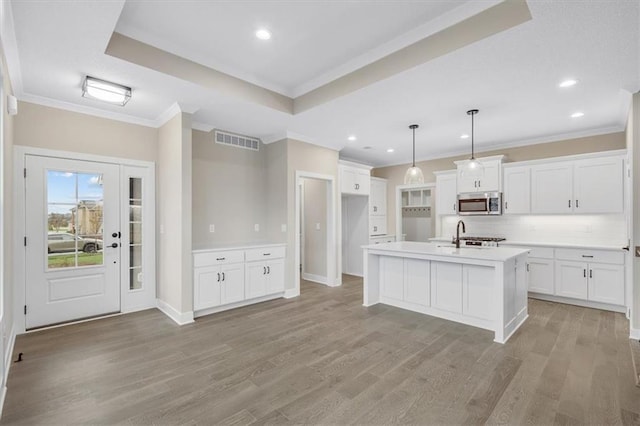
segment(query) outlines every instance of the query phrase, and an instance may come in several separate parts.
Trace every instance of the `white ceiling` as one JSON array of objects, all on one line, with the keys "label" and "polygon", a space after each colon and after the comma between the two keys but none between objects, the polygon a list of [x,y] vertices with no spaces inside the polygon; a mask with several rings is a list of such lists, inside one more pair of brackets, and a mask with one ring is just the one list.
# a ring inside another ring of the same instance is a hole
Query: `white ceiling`
[{"label": "white ceiling", "polygon": [[[287,134],[341,151],[341,156],[377,165],[411,162],[411,133],[407,125],[418,122],[416,157],[422,159],[469,151],[469,142],[458,137],[471,129],[466,109],[480,108],[476,121],[477,149],[624,130],[631,92],[640,91],[640,1],[528,1],[533,20],[294,116],[239,99],[103,54],[113,30],[183,57],[290,96],[297,96],[427,35],[445,22],[452,23],[495,3],[435,1],[358,2],[326,1],[291,2],[273,1],[212,2],[139,1],[79,2],[57,1],[37,2],[11,1],[15,47],[5,30],[2,36],[12,81],[19,99],[150,125],[160,124],[164,112],[177,102],[195,109],[194,122],[271,140]],[[134,87],[133,99],[123,108],[80,97],[80,86],[86,74]],[[259,42],[252,34],[259,25],[270,29],[274,37],[268,42]],[[567,76],[581,81],[575,88],[559,89],[556,85]],[[586,114],[580,120],[568,117],[578,109]],[[349,134],[357,134],[357,142],[346,142]],[[397,149],[389,155],[386,148]]]}]

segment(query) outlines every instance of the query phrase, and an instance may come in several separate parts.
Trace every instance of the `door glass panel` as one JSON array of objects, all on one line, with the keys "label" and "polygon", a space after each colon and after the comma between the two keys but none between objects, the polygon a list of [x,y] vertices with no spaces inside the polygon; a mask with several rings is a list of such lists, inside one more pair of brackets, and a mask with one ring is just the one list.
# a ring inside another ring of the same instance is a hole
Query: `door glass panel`
[{"label": "door glass panel", "polygon": [[48,170],[47,175],[47,268],[52,269],[103,265],[102,245],[103,213],[103,191],[101,174],[88,174],[65,171],[56,171]]},{"label": "door glass panel", "polygon": [[132,178],[129,178],[129,228],[130,232],[129,245],[129,286],[130,290],[137,290],[142,288],[143,281],[142,266],[143,245],[142,224],[142,178]]}]

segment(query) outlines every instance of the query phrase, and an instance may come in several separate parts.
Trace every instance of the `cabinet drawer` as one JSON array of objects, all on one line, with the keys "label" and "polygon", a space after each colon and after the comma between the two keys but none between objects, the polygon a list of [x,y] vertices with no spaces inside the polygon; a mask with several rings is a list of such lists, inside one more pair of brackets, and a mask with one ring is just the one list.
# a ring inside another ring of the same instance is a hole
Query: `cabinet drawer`
[{"label": "cabinet drawer", "polygon": [[624,264],[624,253],[613,251],[592,250],[586,249],[584,250],[580,249],[556,249],[556,259],[563,260],[568,260],[586,262],[594,262],[614,264],[620,265]]},{"label": "cabinet drawer", "polygon": [[232,250],[230,251],[223,251],[204,253],[200,253],[194,254],[194,267],[211,266],[233,263],[244,262],[244,250]]},{"label": "cabinet drawer", "polygon": [[374,217],[370,217],[369,224],[370,230],[369,235],[383,235],[387,233],[387,220],[386,216],[378,216]]},{"label": "cabinet drawer", "polygon": [[259,248],[246,250],[245,254],[246,258],[246,261],[254,261],[272,259],[277,258],[281,258],[285,257],[285,247],[267,247],[263,248]]}]

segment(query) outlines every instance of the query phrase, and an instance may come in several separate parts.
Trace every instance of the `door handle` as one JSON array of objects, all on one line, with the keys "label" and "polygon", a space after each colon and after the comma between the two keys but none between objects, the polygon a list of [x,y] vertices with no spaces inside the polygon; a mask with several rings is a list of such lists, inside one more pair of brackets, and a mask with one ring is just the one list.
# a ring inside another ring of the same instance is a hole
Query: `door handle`
[{"label": "door handle", "polygon": [[113,232],[112,235],[113,238],[121,238],[121,232]]},{"label": "door handle", "polygon": [[119,246],[120,245],[116,242],[113,243],[108,247],[113,248],[118,248]]}]

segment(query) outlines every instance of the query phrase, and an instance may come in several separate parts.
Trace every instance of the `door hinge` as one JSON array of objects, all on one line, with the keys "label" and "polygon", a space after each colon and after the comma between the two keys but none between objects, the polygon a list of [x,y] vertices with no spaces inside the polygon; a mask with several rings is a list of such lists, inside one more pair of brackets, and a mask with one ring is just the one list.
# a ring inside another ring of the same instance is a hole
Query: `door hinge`
[{"label": "door hinge", "polygon": [[25,235],[24,240],[24,245],[26,248],[27,244],[27,238]]},{"label": "door hinge", "polygon": [[25,167],[23,170],[23,175],[25,179],[27,176],[27,170]]},{"label": "door hinge", "polygon": [[24,305],[24,315],[27,315],[27,305]]}]

